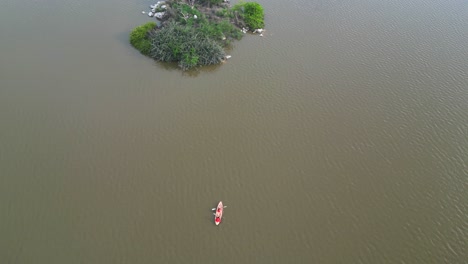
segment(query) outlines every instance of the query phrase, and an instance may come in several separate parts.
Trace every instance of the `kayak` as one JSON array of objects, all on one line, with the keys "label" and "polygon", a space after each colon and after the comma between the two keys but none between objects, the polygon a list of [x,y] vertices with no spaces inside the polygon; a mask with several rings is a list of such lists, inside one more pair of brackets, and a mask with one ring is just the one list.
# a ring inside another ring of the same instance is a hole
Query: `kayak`
[{"label": "kayak", "polygon": [[216,208],[216,212],[214,213],[215,217],[215,224],[218,225],[222,222],[221,221],[223,213],[224,207],[222,201],[220,201],[217,206]]}]

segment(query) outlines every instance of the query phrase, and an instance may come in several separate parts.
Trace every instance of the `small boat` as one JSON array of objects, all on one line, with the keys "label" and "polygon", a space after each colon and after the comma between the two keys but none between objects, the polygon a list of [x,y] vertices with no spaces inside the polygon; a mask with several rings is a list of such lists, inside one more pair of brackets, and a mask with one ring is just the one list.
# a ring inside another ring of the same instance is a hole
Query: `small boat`
[{"label": "small boat", "polygon": [[217,211],[213,214],[215,215],[215,224],[218,225],[221,223],[224,207],[222,201],[220,201],[217,206],[216,208],[213,208]]}]

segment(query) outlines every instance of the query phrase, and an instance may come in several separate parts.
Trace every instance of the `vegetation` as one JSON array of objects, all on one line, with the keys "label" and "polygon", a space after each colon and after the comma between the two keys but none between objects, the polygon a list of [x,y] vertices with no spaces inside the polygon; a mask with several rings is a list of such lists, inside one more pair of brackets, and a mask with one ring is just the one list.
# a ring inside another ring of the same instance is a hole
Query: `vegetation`
[{"label": "vegetation", "polygon": [[198,1],[202,4],[209,4],[216,5],[221,3],[225,1],[221,0],[200,0]]},{"label": "vegetation", "polygon": [[264,11],[261,5],[255,2],[241,2],[237,4],[233,7],[234,11],[238,12],[241,17],[245,22],[247,27],[251,29],[259,29],[264,27]]},{"label": "vegetation", "polygon": [[137,27],[131,32],[130,37],[130,41],[131,45],[132,45],[143,54],[148,56],[151,49],[151,43],[149,39],[148,38],[148,32],[156,27],[156,23],[154,22],[149,22],[145,24]]},{"label": "vegetation", "polygon": [[250,29],[263,28],[263,9],[258,3],[242,2],[231,9],[223,0],[166,0],[167,6],[165,21],[158,27],[152,22],[145,24],[134,29],[130,35],[130,43],[143,54],[161,62],[176,62],[184,71],[197,66],[215,64],[222,62],[226,56],[224,49],[233,40],[238,40],[242,38],[243,34],[240,28],[248,25]]},{"label": "vegetation", "polygon": [[224,59],[225,55],[224,49],[214,40],[203,34],[199,34],[192,27],[173,21],[160,30],[154,31],[151,32],[149,38],[151,42],[151,50],[149,56],[159,61],[168,62],[178,62],[178,64],[184,71],[199,65],[207,65],[219,63]]}]

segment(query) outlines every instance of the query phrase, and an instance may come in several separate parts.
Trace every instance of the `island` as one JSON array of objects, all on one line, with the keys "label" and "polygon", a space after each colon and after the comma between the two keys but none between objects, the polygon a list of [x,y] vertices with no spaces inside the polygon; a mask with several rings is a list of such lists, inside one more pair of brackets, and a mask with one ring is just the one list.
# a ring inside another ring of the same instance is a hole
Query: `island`
[{"label": "island", "polygon": [[234,40],[240,40],[248,31],[262,35],[264,24],[264,14],[263,7],[255,2],[247,2],[241,1],[232,7],[229,0],[164,0],[150,6],[151,11],[147,15],[156,18],[158,23],[152,21],[137,27],[130,34],[130,44],[143,54],[161,62],[176,62],[182,70],[188,70],[198,66],[218,64],[231,57],[225,53],[225,48]]}]

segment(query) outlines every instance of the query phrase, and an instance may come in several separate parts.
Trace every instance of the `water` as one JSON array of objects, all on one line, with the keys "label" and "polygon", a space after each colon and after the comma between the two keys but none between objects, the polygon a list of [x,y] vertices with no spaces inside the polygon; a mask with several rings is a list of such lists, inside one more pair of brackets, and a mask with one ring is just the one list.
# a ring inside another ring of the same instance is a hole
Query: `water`
[{"label": "water", "polygon": [[[63,1],[47,0],[25,1],[2,0],[0,6],[0,263],[411,263],[466,263],[468,244],[468,124],[468,7],[463,0],[434,1],[428,0],[403,1],[339,0],[258,1],[265,7],[267,28],[264,38],[252,34],[235,43],[230,53],[233,57],[226,64],[187,74],[144,57],[128,45],[128,34],[132,28],[151,19],[139,13],[151,4],[146,0]],[[223,223],[215,228],[210,210],[221,199],[227,206]]]}]

